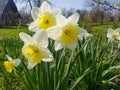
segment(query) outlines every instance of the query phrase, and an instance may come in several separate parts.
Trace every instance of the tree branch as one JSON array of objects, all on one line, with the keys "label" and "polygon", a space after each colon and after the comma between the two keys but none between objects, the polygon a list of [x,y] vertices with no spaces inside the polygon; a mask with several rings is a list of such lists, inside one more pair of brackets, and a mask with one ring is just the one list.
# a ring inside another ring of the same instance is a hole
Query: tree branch
[{"label": "tree branch", "polygon": [[106,1],[102,2],[99,0],[100,1],[93,0],[94,2],[99,4],[108,6],[109,8],[114,9],[120,11],[120,9],[112,5]]}]

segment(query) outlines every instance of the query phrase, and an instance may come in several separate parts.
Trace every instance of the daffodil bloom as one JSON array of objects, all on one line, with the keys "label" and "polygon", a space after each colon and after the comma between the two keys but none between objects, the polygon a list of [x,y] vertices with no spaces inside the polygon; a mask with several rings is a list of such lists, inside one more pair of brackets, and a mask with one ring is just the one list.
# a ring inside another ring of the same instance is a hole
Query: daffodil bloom
[{"label": "daffodil bloom", "polygon": [[56,25],[56,20],[55,16],[58,14],[61,14],[62,10],[61,12],[61,9],[55,8],[52,9],[49,4],[45,1],[41,4],[41,5],[40,9],[39,7],[34,7],[31,12],[32,17],[34,21],[29,25],[29,30],[34,31],[32,32],[36,32],[38,30],[47,30],[48,28],[53,26]]},{"label": "daffodil bloom", "polygon": [[32,37],[27,34],[21,32],[19,35],[21,40],[24,42],[24,47],[23,45],[22,51],[23,55],[27,58],[25,59],[28,59],[28,69],[32,69],[34,66],[42,61],[47,62],[51,62],[53,59],[53,57],[51,53],[47,47],[48,45],[48,40],[47,35],[45,31],[38,31],[32,36],[34,37]]},{"label": "daffodil bloom", "polygon": [[88,33],[85,29],[81,28],[79,28],[83,31],[85,31],[81,34],[80,34],[79,38],[80,36],[80,40],[83,40],[83,38],[86,40],[90,39],[94,36],[92,34]]},{"label": "daffodil bloom", "polygon": [[120,28],[118,28],[115,30],[114,30],[110,28],[109,27],[107,34],[108,42],[116,40],[120,40]]},{"label": "daffodil bloom", "polygon": [[66,18],[62,15],[58,15],[56,16],[57,24],[56,26],[52,27],[47,30],[48,36],[54,40],[55,40],[55,50],[59,50],[65,47],[69,48],[69,49],[73,50],[77,47],[78,41],[80,34],[82,34],[84,31],[81,29],[80,28],[77,23],[79,19],[79,15],[78,13],[74,13],[74,14],[67,18]]},{"label": "daffodil bloom", "polygon": [[4,61],[5,69],[6,67],[7,72],[11,73],[15,67],[18,67],[16,66],[20,65],[21,61],[20,59],[12,59],[10,56],[6,55],[6,56],[8,60],[6,61]]}]

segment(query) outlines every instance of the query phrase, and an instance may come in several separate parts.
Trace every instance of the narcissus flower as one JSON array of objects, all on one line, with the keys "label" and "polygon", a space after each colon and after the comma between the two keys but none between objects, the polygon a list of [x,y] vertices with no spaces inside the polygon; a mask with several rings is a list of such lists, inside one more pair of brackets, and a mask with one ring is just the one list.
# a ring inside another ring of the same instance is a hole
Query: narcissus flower
[{"label": "narcissus flower", "polygon": [[84,31],[81,29],[80,28],[77,23],[79,19],[79,15],[78,13],[74,13],[74,14],[67,18],[65,18],[65,17],[61,15],[57,15],[56,18],[57,16],[56,21],[57,19],[57,25],[48,29],[47,32],[48,32],[48,36],[54,40],[55,40],[55,50],[59,50],[63,48],[64,47],[66,47],[72,50],[73,50],[77,47],[78,41],[80,34],[82,34]]},{"label": "narcissus flower", "polygon": [[39,8],[37,7],[33,8],[31,12],[32,16],[32,17],[34,21],[30,24],[29,29],[30,30],[34,32],[36,32],[38,30],[47,30],[48,28],[53,26],[56,25],[56,20],[55,16],[58,14],[61,14],[62,10],[61,12],[61,9],[55,8],[52,9],[49,4],[45,1],[41,4],[41,7]]},{"label": "narcissus flower", "polygon": [[12,59],[10,56],[6,55],[6,56],[8,60],[6,61],[4,61],[5,69],[6,67],[7,72],[11,73],[15,67],[18,67],[16,66],[20,65],[21,61],[20,59]]},{"label": "narcissus flower", "polygon": [[111,42],[115,40],[120,40],[120,28],[118,28],[115,30],[114,30],[110,28],[109,27],[107,34],[108,42],[110,42],[111,40]]},{"label": "narcissus flower", "polygon": [[79,35],[80,39],[83,40],[83,39],[87,40],[92,38],[94,36],[92,34],[88,33],[85,29],[81,28],[80,29],[85,32],[83,32],[83,33]]},{"label": "narcissus flower", "polygon": [[42,61],[47,62],[51,62],[53,59],[53,57],[51,53],[47,47],[48,45],[48,40],[47,35],[45,31],[38,31],[32,36],[34,37],[32,37],[27,34],[21,32],[19,35],[20,35],[20,39],[24,42],[24,46],[23,46],[22,51],[23,55],[27,58],[25,59],[28,59],[28,69],[32,69],[34,66]]}]

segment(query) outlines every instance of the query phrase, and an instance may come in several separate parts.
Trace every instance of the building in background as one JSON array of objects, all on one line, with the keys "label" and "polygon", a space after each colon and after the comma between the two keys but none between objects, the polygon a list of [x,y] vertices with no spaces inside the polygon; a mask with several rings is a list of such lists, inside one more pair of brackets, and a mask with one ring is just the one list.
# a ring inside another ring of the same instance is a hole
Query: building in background
[{"label": "building in background", "polygon": [[20,23],[22,18],[19,13],[15,4],[13,0],[0,0],[0,26],[11,25],[16,25]]}]

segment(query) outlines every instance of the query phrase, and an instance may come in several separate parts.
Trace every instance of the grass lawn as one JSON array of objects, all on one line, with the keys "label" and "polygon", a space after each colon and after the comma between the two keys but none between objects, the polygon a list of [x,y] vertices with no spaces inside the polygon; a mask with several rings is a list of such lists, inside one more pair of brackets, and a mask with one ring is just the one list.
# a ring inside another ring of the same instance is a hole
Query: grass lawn
[{"label": "grass lawn", "polygon": [[84,28],[90,33],[92,33],[96,38],[98,34],[100,34],[104,36],[106,36],[106,35],[108,28],[110,28],[115,29],[120,27],[120,22],[103,22],[102,26],[100,23],[89,23],[81,24],[80,26]]},{"label": "grass lawn", "polygon": [[[94,35],[94,37],[97,37],[98,34],[100,34],[106,37],[106,35],[108,28],[112,28],[115,29],[119,27],[120,27],[120,22],[105,22],[101,25],[100,23],[87,23],[83,24],[85,23],[80,24],[80,28],[81,27],[85,28],[88,32]],[[20,27],[16,26],[6,26],[8,27],[0,28],[0,39],[4,38],[5,37],[19,37],[18,34],[19,36],[19,32],[23,32],[30,33],[29,29],[28,31],[28,26],[18,26]]]},{"label": "grass lawn", "polygon": [[7,38],[12,37],[18,38],[19,34],[19,32],[27,32],[25,33],[29,32],[27,28],[29,27],[25,26],[20,26],[19,28],[16,26],[10,26],[8,27],[0,28],[0,39],[7,37]]}]

